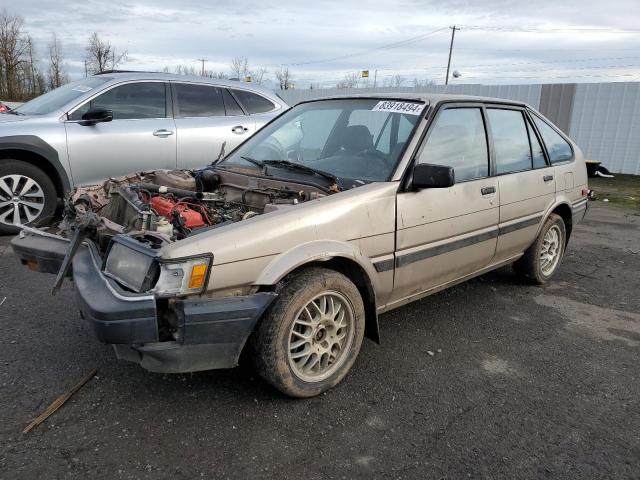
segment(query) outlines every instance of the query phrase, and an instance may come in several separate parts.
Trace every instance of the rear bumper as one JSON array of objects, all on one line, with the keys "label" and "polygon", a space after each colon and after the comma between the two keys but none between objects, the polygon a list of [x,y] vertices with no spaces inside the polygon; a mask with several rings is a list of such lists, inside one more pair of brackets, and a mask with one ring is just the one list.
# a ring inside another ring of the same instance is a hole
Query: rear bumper
[{"label": "rear bumper", "polygon": [[572,204],[572,221],[574,225],[578,223],[583,220],[589,207],[589,199],[585,197],[580,200]]},{"label": "rear bumper", "polygon": [[[172,300],[170,312],[158,310],[170,308],[164,302],[161,306],[153,295],[129,293],[101,272],[101,260],[94,245],[87,241],[78,251],[73,260],[72,275],[81,315],[91,326],[97,338],[104,343],[113,344],[118,358],[134,362],[151,371],[166,373],[175,373],[232,367],[236,366],[243,347],[261,315],[277,296],[271,293],[259,293],[251,295],[213,299],[185,298]],[[22,238],[16,237],[12,242],[15,251],[23,263],[30,262],[36,270],[56,273],[62,261],[68,242],[57,238],[28,235]],[[162,315],[168,313],[173,317],[176,330],[173,341],[160,341],[159,327]]]}]

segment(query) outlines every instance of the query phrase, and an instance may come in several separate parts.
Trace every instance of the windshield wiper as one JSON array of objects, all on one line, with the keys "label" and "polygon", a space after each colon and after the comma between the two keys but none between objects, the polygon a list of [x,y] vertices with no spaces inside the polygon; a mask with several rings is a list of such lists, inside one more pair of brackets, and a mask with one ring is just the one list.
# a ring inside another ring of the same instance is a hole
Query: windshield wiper
[{"label": "windshield wiper", "polygon": [[249,162],[259,167],[263,167],[264,166],[264,162],[247,156],[241,156],[240,158]]},{"label": "windshield wiper", "polygon": [[24,113],[17,111],[13,109],[10,109],[5,112],[6,113],[16,115],[25,115]]},{"label": "windshield wiper", "polygon": [[286,160],[265,160],[261,163],[272,166],[288,168],[292,170],[296,170],[321,176],[331,181],[343,190],[340,179],[336,176],[330,173],[301,164],[293,162]]}]

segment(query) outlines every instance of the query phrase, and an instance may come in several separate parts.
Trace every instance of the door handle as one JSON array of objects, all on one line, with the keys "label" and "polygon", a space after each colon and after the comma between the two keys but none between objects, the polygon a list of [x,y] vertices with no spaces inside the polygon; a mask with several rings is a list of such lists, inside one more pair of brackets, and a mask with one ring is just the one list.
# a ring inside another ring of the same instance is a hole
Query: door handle
[{"label": "door handle", "polygon": [[493,186],[489,186],[491,187],[485,187],[481,188],[481,191],[482,195],[486,195],[495,193],[496,192],[496,188]]},{"label": "door handle", "polygon": [[544,175],[543,177],[543,181],[546,182],[552,181],[554,177],[552,176],[554,175]]},{"label": "door handle", "polygon": [[238,134],[243,134],[248,131],[248,128],[240,125],[232,128],[232,132]]},{"label": "door handle", "polygon": [[160,129],[153,132],[153,135],[157,137],[161,137],[163,138],[168,136],[173,135],[174,132],[170,130],[164,129]]}]

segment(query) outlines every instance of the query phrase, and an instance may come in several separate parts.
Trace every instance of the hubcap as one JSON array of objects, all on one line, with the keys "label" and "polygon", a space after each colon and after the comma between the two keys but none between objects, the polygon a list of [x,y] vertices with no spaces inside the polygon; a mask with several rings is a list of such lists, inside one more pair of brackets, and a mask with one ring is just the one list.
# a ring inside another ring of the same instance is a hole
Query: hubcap
[{"label": "hubcap", "polygon": [[543,241],[540,257],[540,267],[543,274],[547,276],[553,272],[559,262],[561,246],[561,233],[560,229],[557,225],[553,225],[545,234]]},{"label": "hubcap", "polygon": [[45,198],[43,190],[36,181],[23,175],[7,175],[0,178],[0,223],[7,225],[19,226],[31,222],[39,217],[45,205]]},{"label": "hubcap", "polygon": [[307,382],[316,382],[324,380],[338,370],[346,359],[354,336],[354,314],[350,302],[340,293],[333,291],[328,291],[320,294],[313,299],[297,313],[290,331],[287,348],[289,364],[296,376]]}]

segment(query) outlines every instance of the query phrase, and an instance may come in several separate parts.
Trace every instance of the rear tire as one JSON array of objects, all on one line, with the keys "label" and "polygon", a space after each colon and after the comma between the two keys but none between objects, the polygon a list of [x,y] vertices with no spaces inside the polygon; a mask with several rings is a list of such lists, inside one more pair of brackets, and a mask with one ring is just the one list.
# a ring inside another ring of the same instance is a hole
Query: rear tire
[{"label": "rear tire", "polygon": [[251,341],[251,352],[257,371],[267,382],[286,395],[299,398],[316,396],[338,384],[352,367],[359,352],[364,335],[365,321],[364,305],[357,287],[345,276],[333,270],[315,267],[303,270],[288,277],[277,288],[278,297],[267,312]]},{"label": "rear tire", "polygon": [[552,213],[547,219],[533,244],[525,251],[524,255],[513,264],[514,270],[518,277],[527,283],[541,285],[551,279],[558,269],[563,257],[566,243],[566,228],[563,219],[558,215]]},{"label": "rear tire", "polygon": [[0,164],[0,235],[15,234],[20,230],[20,225],[42,226],[52,220],[58,204],[57,193],[53,182],[45,172],[27,162],[13,159],[1,159]]}]

